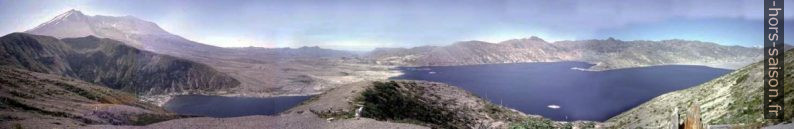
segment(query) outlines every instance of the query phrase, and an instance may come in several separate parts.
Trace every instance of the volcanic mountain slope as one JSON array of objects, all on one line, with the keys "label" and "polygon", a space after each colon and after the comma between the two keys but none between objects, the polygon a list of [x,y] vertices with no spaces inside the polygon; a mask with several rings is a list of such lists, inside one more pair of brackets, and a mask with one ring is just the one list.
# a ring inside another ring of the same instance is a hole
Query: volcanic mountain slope
[{"label": "volcanic mountain slope", "polygon": [[509,40],[498,43],[492,43],[477,41],[458,42],[447,46],[427,46],[411,48],[383,48],[375,50],[368,55],[381,64],[419,66],[467,65],[476,64],[535,62],[566,61],[581,61],[596,64],[590,70],[603,70],[669,64],[680,64],[703,65],[724,68],[737,68],[761,59],[760,49],[735,46],[722,46],[714,43],[694,41],[676,40],[650,41],[622,41],[611,38],[603,40],[562,41],[550,43],[537,37],[532,37],[527,39],[519,39]]},{"label": "volcanic mountain slope", "polygon": [[[71,10],[57,16],[49,21],[38,26],[33,29],[26,31],[26,33],[53,36],[57,38],[69,38],[90,36],[91,35],[106,38],[115,39],[126,43],[131,46],[138,48],[157,52],[162,51],[174,51],[174,53],[189,54],[203,54],[198,52],[210,52],[222,49],[214,46],[193,43],[179,36],[168,33],[152,22],[144,21],[131,16],[120,17],[122,18],[106,16],[88,16],[77,10]],[[182,41],[180,42],[171,42],[159,43],[165,41]]]},{"label": "volcanic mountain slope", "polygon": [[90,124],[137,125],[147,124],[181,117],[154,105],[138,101],[134,95],[107,88],[103,86],[57,75],[40,73],[4,66],[0,66],[0,128],[76,128]]},{"label": "volcanic mountain slope", "polygon": [[[97,15],[93,16],[86,15],[77,10],[70,10],[32,29],[24,32],[33,34],[53,36],[57,38],[65,38],[93,36],[118,40],[134,47],[159,53],[172,55],[180,57],[184,56],[196,58],[202,58],[199,56],[239,56],[248,54],[255,55],[259,55],[276,54],[277,56],[292,57],[314,57],[337,56],[345,56],[351,54],[346,52],[324,49],[290,49],[286,48],[278,49],[251,49],[257,47],[231,48],[223,48],[191,41],[180,36],[172,34],[161,28],[155,23],[139,19],[132,16],[125,16],[121,17]],[[280,58],[273,56],[268,56],[267,58]]]},{"label": "volcanic mountain slope", "polygon": [[[763,119],[762,105],[763,93],[763,64],[758,62],[735,71],[731,73],[700,85],[690,88],[661,95],[641,105],[612,118],[610,118],[607,122],[614,124],[616,128],[658,128],[670,125],[671,117],[674,109],[678,108],[682,118],[687,115],[685,110],[695,104],[698,104],[702,115],[701,118],[704,124],[713,125],[719,125],[726,124],[731,125],[761,126],[777,122],[772,120]],[[794,70],[794,59],[790,58],[786,58],[785,63],[785,80],[794,80]],[[784,88],[786,93],[794,93],[794,82],[790,81],[785,81]],[[787,117],[789,122],[794,118],[794,108],[786,108],[783,115]],[[794,96],[788,94],[785,98],[785,105],[794,105]],[[790,50],[784,53],[786,57],[794,57],[794,51]]]},{"label": "volcanic mountain slope", "polygon": [[53,37],[19,33],[13,33],[0,38],[0,65],[30,70],[36,72],[47,73],[77,78],[121,90],[143,95],[172,93],[173,92],[193,92],[216,91],[236,87],[239,82],[225,74],[216,71],[208,66],[190,61],[169,56],[157,54],[127,46],[118,41],[90,36],[79,38],[68,38],[60,40]]},{"label": "volcanic mountain slope", "polygon": [[257,47],[223,48],[204,44],[192,41],[177,35],[172,34],[164,30],[154,23],[136,18],[132,16],[88,16],[77,10],[70,10],[37,27],[24,32],[62,38],[75,37],[81,37],[91,35],[102,38],[107,38],[122,41],[128,45],[157,53],[169,55],[209,65],[219,71],[227,74],[241,82],[240,87],[232,91],[236,94],[250,96],[297,95],[316,94],[335,86],[361,80],[384,79],[396,73],[384,73],[389,67],[357,63],[359,59],[356,55],[349,52],[326,49],[315,47],[287,48],[265,48]]}]

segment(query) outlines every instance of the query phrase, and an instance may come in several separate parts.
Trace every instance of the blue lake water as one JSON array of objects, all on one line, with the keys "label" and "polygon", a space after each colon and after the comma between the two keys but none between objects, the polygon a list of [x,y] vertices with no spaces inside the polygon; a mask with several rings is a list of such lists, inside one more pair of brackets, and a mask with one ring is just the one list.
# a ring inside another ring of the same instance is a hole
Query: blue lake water
[{"label": "blue lake water", "polygon": [[264,98],[242,97],[207,96],[203,95],[183,95],[179,96],[176,96],[164,104],[163,108],[180,114],[193,115],[215,117],[232,117],[254,115],[275,115],[297,105],[311,97],[312,96],[296,96],[278,97]]},{"label": "blue lake water", "polygon": [[[441,82],[460,87],[492,102],[516,109],[525,113],[539,115],[556,120],[570,121],[579,120],[603,121],[664,93],[687,88],[698,85],[728,73],[733,70],[713,68],[701,66],[677,65],[658,66],[601,71],[588,71],[576,70],[571,68],[589,68],[592,64],[580,62],[555,62],[551,63],[525,63],[458,66],[408,67],[399,68],[406,74],[391,79],[405,79]],[[549,105],[559,105],[557,109],[549,108]]]}]

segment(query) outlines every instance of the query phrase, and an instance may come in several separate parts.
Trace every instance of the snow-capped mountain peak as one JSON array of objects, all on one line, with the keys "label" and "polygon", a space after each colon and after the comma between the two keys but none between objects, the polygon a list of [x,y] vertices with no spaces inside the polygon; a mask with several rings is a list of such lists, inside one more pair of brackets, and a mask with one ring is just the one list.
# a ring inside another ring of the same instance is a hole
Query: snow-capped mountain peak
[{"label": "snow-capped mountain peak", "polygon": [[169,38],[178,37],[167,32],[154,23],[146,21],[130,16],[117,17],[113,16],[104,16],[100,15],[92,16],[88,16],[77,10],[73,9],[56,16],[51,20],[25,32],[34,34],[54,36],[59,38],[82,37],[93,35],[98,37],[116,39],[135,47],[147,49],[149,45],[142,42],[140,38],[143,36],[156,36]]},{"label": "snow-capped mountain peak", "polygon": [[64,13],[57,16],[53,19],[50,21],[55,21],[62,20],[66,19],[70,17],[85,17],[85,16],[81,11],[73,9],[70,10]]}]

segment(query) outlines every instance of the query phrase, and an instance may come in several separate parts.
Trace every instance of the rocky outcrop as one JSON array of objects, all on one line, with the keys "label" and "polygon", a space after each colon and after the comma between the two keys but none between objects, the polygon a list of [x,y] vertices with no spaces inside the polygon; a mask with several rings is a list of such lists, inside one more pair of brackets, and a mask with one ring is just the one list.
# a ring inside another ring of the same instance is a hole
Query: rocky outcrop
[{"label": "rocky outcrop", "polygon": [[216,71],[208,66],[190,61],[169,56],[157,54],[127,46],[118,41],[90,36],[79,38],[68,38],[60,40],[53,37],[18,33],[13,33],[0,38],[0,61],[0,65],[30,70],[36,72],[47,73],[76,78],[141,95],[163,94],[177,92],[195,92],[218,91],[238,86],[239,82],[225,74]]},{"label": "rocky outcrop", "polygon": [[[777,120],[763,119],[762,105],[763,75],[763,64],[758,62],[735,71],[731,73],[697,86],[682,90],[666,93],[612,118],[605,122],[613,124],[615,128],[662,128],[668,125],[673,125],[669,116],[673,115],[673,109],[686,109],[694,105],[699,105],[701,122],[705,125],[733,125],[748,128],[759,128],[767,125],[782,122]],[[790,58],[786,58],[785,63],[785,76],[786,80],[794,80],[794,71],[790,71],[794,68],[794,59]],[[785,93],[794,93],[794,88],[787,88],[794,86],[794,82],[790,81],[784,81]],[[794,108],[785,108],[785,115],[790,121],[794,116]],[[788,94],[784,100],[786,105],[794,105],[794,96]],[[790,50],[786,52],[786,57],[794,57],[794,51]],[[678,116],[688,116],[682,112]]]},{"label": "rocky outcrop", "polygon": [[133,94],[126,93],[76,79],[57,75],[40,73],[4,66],[0,66],[0,128],[76,128],[91,124],[126,125],[141,125],[183,117],[166,111],[160,107],[139,101]]},{"label": "rocky outcrop", "polygon": [[760,49],[735,46],[724,46],[713,43],[696,41],[674,40],[652,41],[622,41],[611,38],[604,40],[561,41],[550,43],[537,37],[525,39],[517,39],[494,43],[475,41],[458,42],[447,46],[427,46],[411,48],[385,48],[377,49],[370,53],[369,57],[379,64],[417,66],[437,66],[505,63],[538,62],[567,61],[581,61],[595,64],[590,70],[604,70],[655,65],[676,64],[703,65],[722,68],[738,68],[757,61],[761,59]]}]

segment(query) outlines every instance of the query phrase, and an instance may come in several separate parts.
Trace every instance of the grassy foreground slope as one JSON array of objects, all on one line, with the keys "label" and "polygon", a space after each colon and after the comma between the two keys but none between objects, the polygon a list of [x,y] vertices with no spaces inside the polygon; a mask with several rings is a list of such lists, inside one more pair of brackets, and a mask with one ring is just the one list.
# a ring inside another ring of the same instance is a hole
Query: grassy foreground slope
[{"label": "grassy foreground slope", "polygon": [[[763,93],[763,66],[762,62],[758,62],[737,70],[731,73],[695,87],[664,94],[608,120],[616,128],[659,128],[671,125],[670,118],[675,108],[679,108],[679,114],[682,118],[687,115],[686,110],[694,104],[698,104],[701,111],[701,117],[704,124],[713,125],[729,125],[758,127],[781,122],[781,121],[776,121],[763,119],[762,105]],[[794,50],[785,52],[787,57],[785,61],[785,93],[789,94],[793,93],[794,73]],[[785,116],[789,119],[782,122],[791,122],[794,115],[794,108],[789,107],[785,109]],[[793,95],[787,95],[785,98],[785,106],[794,105],[792,102]]]},{"label": "grassy foreground slope", "polygon": [[181,117],[156,106],[139,101],[134,95],[76,79],[50,74],[38,73],[25,70],[2,66],[0,70],[0,128],[76,128],[91,124],[130,125],[142,125]]}]

